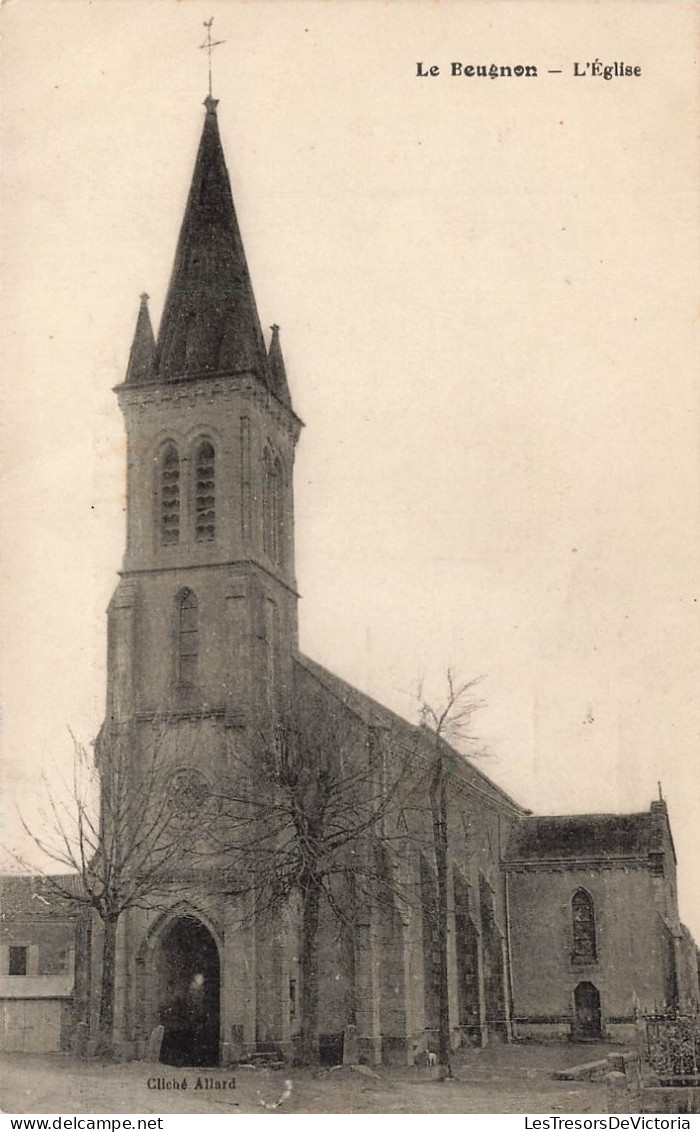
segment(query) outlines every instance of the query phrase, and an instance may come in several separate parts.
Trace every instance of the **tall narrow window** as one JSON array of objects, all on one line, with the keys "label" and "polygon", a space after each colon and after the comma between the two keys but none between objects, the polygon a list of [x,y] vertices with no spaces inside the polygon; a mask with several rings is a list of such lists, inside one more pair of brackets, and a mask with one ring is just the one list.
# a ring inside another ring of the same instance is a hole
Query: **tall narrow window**
[{"label": "tall narrow window", "polygon": [[193,687],[197,681],[199,646],[199,625],[198,602],[195,594],[190,589],[184,589],[178,597],[178,683],[180,687]]},{"label": "tall narrow window", "polygon": [[263,549],[268,556],[272,558],[272,528],[271,515],[272,507],[271,494],[273,471],[273,461],[270,452],[266,448],[263,458],[263,478],[262,493],[263,515]]},{"label": "tall narrow window", "polygon": [[282,563],[283,531],[283,474],[281,462],[266,449],[264,456],[263,479],[263,542],[265,551],[272,561],[278,564]]},{"label": "tall narrow window", "polygon": [[195,536],[197,541],[211,541],[215,538],[216,528],[215,503],[215,454],[212,443],[205,441],[200,444],[196,454],[195,465],[196,486],[195,491]]},{"label": "tall narrow window", "polygon": [[281,565],[283,560],[283,475],[281,462],[278,457],[274,463],[274,470],[272,487],[273,495],[273,519],[274,561]]},{"label": "tall narrow window", "polygon": [[161,462],[160,487],[160,532],[162,546],[179,544],[180,528],[180,465],[178,452],[176,447],[170,443],[162,453]]},{"label": "tall narrow window", "polygon": [[578,889],[572,899],[573,951],[572,957],[575,962],[595,962],[597,957],[596,946],[595,915],[592,897],[584,889]]}]

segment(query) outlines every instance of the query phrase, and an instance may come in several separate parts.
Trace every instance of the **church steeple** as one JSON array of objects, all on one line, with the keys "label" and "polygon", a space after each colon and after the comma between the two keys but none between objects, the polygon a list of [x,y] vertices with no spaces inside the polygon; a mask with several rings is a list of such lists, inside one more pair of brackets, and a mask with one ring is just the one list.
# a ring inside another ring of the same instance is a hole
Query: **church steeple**
[{"label": "church steeple", "polygon": [[265,385],[269,385],[269,374],[263,337],[233,200],[218,128],[216,102],[210,95],[205,99],[206,115],[159,332],[152,377],[156,380],[167,381],[244,371],[254,373]]},{"label": "church steeple", "polygon": [[144,292],[140,297],[140,306],[125,379],[126,383],[135,383],[149,380],[151,373],[155,351],[155,340],[148,308],[148,295]]},{"label": "church steeple", "polygon": [[250,718],[279,700],[291,686],[293,658],[297,643],[293,476],[296,445],[302,425],[292,407],[277,326],[273,327],[268,353],[260,324],[218,131],[215,99],[208,95],[202,135],[156,345],[143,295],[125,383],[117,389],[127,428],[127,542],[119,588],[111,609],[110,713],[216,710],[228,721]]}]

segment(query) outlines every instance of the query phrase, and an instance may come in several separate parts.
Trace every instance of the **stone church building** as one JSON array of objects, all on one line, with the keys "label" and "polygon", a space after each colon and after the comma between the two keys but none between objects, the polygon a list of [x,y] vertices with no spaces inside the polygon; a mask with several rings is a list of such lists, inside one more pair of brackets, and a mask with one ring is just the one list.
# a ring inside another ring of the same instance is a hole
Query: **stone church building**
[{"label": "stone church building", "polygon": [[[175,793],[203,797],[234,771],[261,725],[292,704],[313,704],[315,711],[341,718],[359,761],[382,740],[391,766],[403,750],[429,760],[432,739],[299,652],[294,548],[293,462],[302,424],[295,413],[276,325],[267,344],[260,323],[221,144],[215,99],[207,98],[202,134],[159,331],[154,335],[144,294],[124,381],[117,389],[128,442],[127,535],[121,575],[109,608],[107,712],[96,756],[115,731],[128,735],[135,766],[146,756],[157,728]],[[534,817],[457,752],[450,752],[448,965],[450,1025],[454,1046],[509,1040],[519,1036],[626,1036],[641,1012],[671,1007],[698,1010],[697,960],[694,945],[679,920],[673,843],[664,801],[642,814]],[[283,915],[257,922],[243,900],[214,887],[206,864],[175,878],[156,909],[130,909],[120,919],[116,961],[115,1037],[125,1056],[144,1057],[153,1027],[164,1025],[161,1058],[173,1064],[229,1062],[264,1048],[292,1057],[300,1034],[300,920],[293,899]],[[320,921],[319,982],[320,1055],[327,1063],[342,1058],[344,1044],[366,1063],[409,1063],[436,1044],[438,1009],[434,862],[421,833],[426,807],[405,805],[390,830],[400,864],[388,866],[375,846],[376,874],[398,870],[403,887],[417,899],[357,897],[352,927],[343,927],[326,907]],[[52,972],[50,933],[7,903],[8,879],[0,887],[3,898],[0,968],[1,1047],[26,1049],[18,1017],[30,999],[41,999],[41,971]],[[64,966],[56,1044],[70,1042],[65,983],[69,968],[80,972],[73,998],[73,1023],[96,1018],[100,970],[100,921],[94,922],[90,946],[77,944]],[[67,955],[71,924],[56,936]]]}]

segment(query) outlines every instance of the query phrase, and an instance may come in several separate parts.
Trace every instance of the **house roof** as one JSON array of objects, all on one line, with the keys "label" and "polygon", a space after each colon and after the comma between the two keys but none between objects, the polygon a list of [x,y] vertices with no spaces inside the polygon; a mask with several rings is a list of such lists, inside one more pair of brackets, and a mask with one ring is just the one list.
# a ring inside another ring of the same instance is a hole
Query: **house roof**
[{"label": "house roof", "polygon": [[[398,742],[415,744],[427,751],[428,744],[435,739],[426,729],[412,724],[316,662],[301,654],[297,654],[296,663],[328,692],[332,694],[369,727],[385,728],[391,731]],[[443,740],[443,745],[449,756],[454,759],[458,779],[461,785],[491,800],[494,804],[523,815],[529,813],[473,764],[468,757]]]},{"label": "house roof", "polygon": [[[60,916],[66,919],[77,918],[81,909],[60,896],[45,877],[29,875],[0,875],[0,919],[7,921],[17,918],[24,919],[30,917],[42,918]],[[81,891],[80,880],[77,874],[68,874],[55,877],[62,888],[77,895]]]},{"label": "house roof", "polygon": [[656,831],[652,812],[624,814],[594,814],[527,817],[512,831],[505,853],[505,861],[568,859],[594,859],[602,857],[645,857],[657,847]]}]

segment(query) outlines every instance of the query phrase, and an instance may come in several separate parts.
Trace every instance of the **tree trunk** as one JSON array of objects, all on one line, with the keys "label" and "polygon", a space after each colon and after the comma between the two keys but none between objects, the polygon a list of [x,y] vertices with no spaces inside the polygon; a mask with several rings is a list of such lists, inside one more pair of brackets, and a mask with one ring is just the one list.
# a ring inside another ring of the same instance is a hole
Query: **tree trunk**
[{"label": "tree trunk", "polygon": [[452,1077],[449,1008],[448,957],[448,847],[447,824],[447,796],[442,753],[436,752],[437,764],[430,797],[437,878],[437,937],[439,958],[438,969],[438,1009],[439,1013],[438,1052],[438,1063],[444,1068],[446,1077]]},{"label": "tree trunk", "polygon": [[318,885],[311,881],[302,889],[301,1004],[301,1043],[300,1058],[303,1065],[313,1064],[318,1058],[318,934],[320,891]]},{"label": "tree trunk", "polygon": [[110,1053],[112,1048],[114,1015],[115,981],[117,919],[108,918],[103,921],[104,932],[103,937],[101,986],[99,1017],[98,1026],[98,1053],[102,1055]]}]

